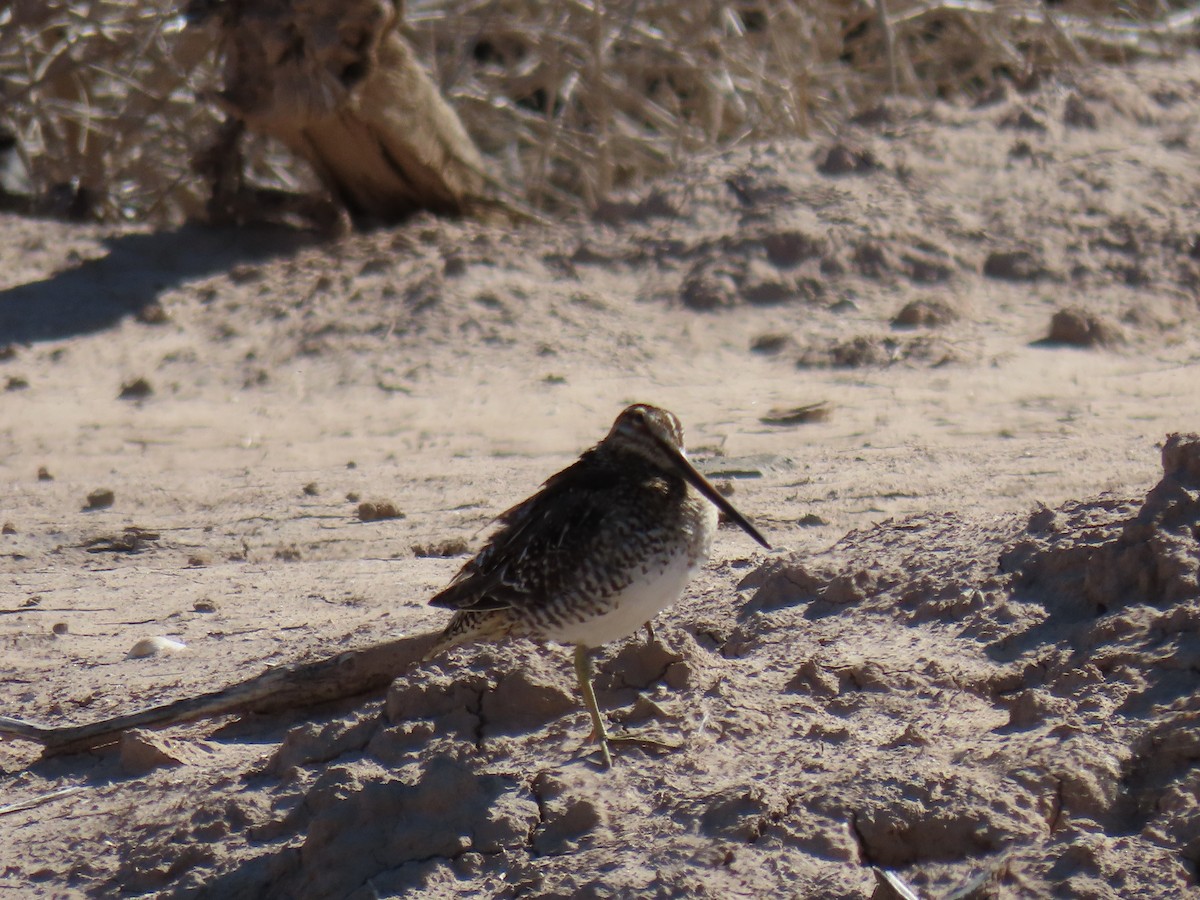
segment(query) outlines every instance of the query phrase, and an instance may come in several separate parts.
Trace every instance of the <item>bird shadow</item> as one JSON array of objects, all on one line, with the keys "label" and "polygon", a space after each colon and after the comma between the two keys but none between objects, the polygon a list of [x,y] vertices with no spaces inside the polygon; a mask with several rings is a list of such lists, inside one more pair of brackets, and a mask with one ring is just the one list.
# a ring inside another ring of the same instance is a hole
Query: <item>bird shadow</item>
[{"label": "bird shadow", "polygon": [[44,279],[22,284],[0,291],[0,344],[25,344],[62,339],[98,332],[113,326],[159,298],[164,293],[194,279],[227,270],[239,264],[260,262],[296,251],[321,239],[317,235],[284,228],[219,228],[190,223],[172,231],[114,235],[101,240],[108,253],[55,273]]}]

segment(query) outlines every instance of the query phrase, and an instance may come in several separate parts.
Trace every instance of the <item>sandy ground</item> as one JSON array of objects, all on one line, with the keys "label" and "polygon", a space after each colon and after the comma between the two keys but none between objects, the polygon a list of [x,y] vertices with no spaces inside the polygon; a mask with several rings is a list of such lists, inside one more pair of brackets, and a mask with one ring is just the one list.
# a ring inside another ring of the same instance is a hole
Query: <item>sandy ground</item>
[{"label": "sandy ground", "polygon": [[[709,568],[657,623],[658,643],[639,635],[600,654],[599,699],[615,723],[651,726],[676,749],[622,743],[614,771],[598,769],[565,649],[522,642],[459,650],[398,680],[385,697],[289,715],[198,723],[130,737],[105,750],[43,759],[32,742],[0,742],[0,896],[379,897],[420,890],[429,896],[871,896],[877,867],[892,869],[922,897],[1177,897],[1195,891],[1200,849],[1200,446],[1167,434],[1196,431],[1200,422],[1200,59],[1096,72],[967,105],[898,103],[862,116],[835,139],[753,146],[699,161],[585,222],[510,230],[428,219],[330,244],[290,232],[144,231],[0,218],[0,523],[0,713],[52,724],[88,722],[227,685],[271,667],[439,629],[447,614],[425,606],[503,511],[601,437],[625,402],[651,401],[681,416],[693,457],[778,547],[766,554],[738,530],[722,529]],[[128,659],[137,641],[169,636],[188,649]],[[391,501],[404,517],[360,522],[361,501]],[[818,421],[778,423],[773,412],[827,402]]]}]

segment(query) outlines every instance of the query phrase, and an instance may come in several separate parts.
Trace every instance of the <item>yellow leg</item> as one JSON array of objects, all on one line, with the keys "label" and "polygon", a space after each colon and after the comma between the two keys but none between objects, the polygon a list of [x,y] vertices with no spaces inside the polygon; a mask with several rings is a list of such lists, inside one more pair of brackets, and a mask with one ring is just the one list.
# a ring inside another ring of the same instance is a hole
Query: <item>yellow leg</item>
[{"label": "yellow leg", "polygon": [[612,760],[608,742],[608,736],[598,706],[592,685],[593,670],[589,648],[578,644],[575,649],[574,658],[575,668],[581,692],[593,723],[593,737],[599,744],[605,768],[612,768]]}]

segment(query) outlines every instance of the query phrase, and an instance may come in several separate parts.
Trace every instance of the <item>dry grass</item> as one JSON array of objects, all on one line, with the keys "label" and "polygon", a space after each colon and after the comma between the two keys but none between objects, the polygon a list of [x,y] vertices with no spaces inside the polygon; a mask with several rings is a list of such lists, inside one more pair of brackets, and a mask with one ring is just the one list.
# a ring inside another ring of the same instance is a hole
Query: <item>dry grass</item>
[{"label": "dry grass", "polygon": [[0,8],[0,85],[5,102],[0,123],[17,137],[16,147],[38,198],[38,209],[53,213],[114,219],[179,219],[201,210],[201,189],[188,169],[188,161],[214,120],[212,112],[196,104],[195,88],[212,77],[212,38],[184,32],[169,0],[135,3],[106,0],[85,5],[61,0],[20,0]]},{"label": "dry grass", "polygon": [[[1000,78],[1018,81],[1059,67],[1121,61],[1132,55],[1176,53],[1195,42],[1196,9],[1175,11],[1159,0],[1116,2],[1089,0],[1057,4],[1052,16],[1041,3],[895,0],[742,0],[738,2],[671,0],[416,0],[406,8],[407,33],[503,182],[534,206],[554,211],[588,209],[615,190],[633,187],[670,169],[682,156],[751,139],[821,132],[895,88],[905,94],[950,96],[983,92]],[[172,222],[201,215],[207,188],[190,163],[212,141],[219,121],[215,108],[197,99],[198,92],[220,86],[214,34],[186,26],[170,0],[93,0],[14,0],[0,6],[0,124],[15,136],[38,211],[98,218]],[[246,155],[255,180],[290,190],[311,182],[301,166],[260,141]],[[880,26],[879,8],[886,8],[891,35]]]}]

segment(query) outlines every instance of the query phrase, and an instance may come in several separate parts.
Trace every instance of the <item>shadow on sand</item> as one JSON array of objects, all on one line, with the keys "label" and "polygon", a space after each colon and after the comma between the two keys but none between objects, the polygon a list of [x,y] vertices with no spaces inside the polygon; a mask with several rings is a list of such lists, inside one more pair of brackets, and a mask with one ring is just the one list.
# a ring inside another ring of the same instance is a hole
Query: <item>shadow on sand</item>
[{"label": "shadow on sand", "polygon": [[55,340],[96,332],[110,327],[155,300],[163,293],[192,280],[240,265],[294,252],[319,240],[316,235],[285,229],[216,228],[189,224],[175,231],[119,235],[103,240],[109,254],[40,280],[0,291],[0,345]]}]

